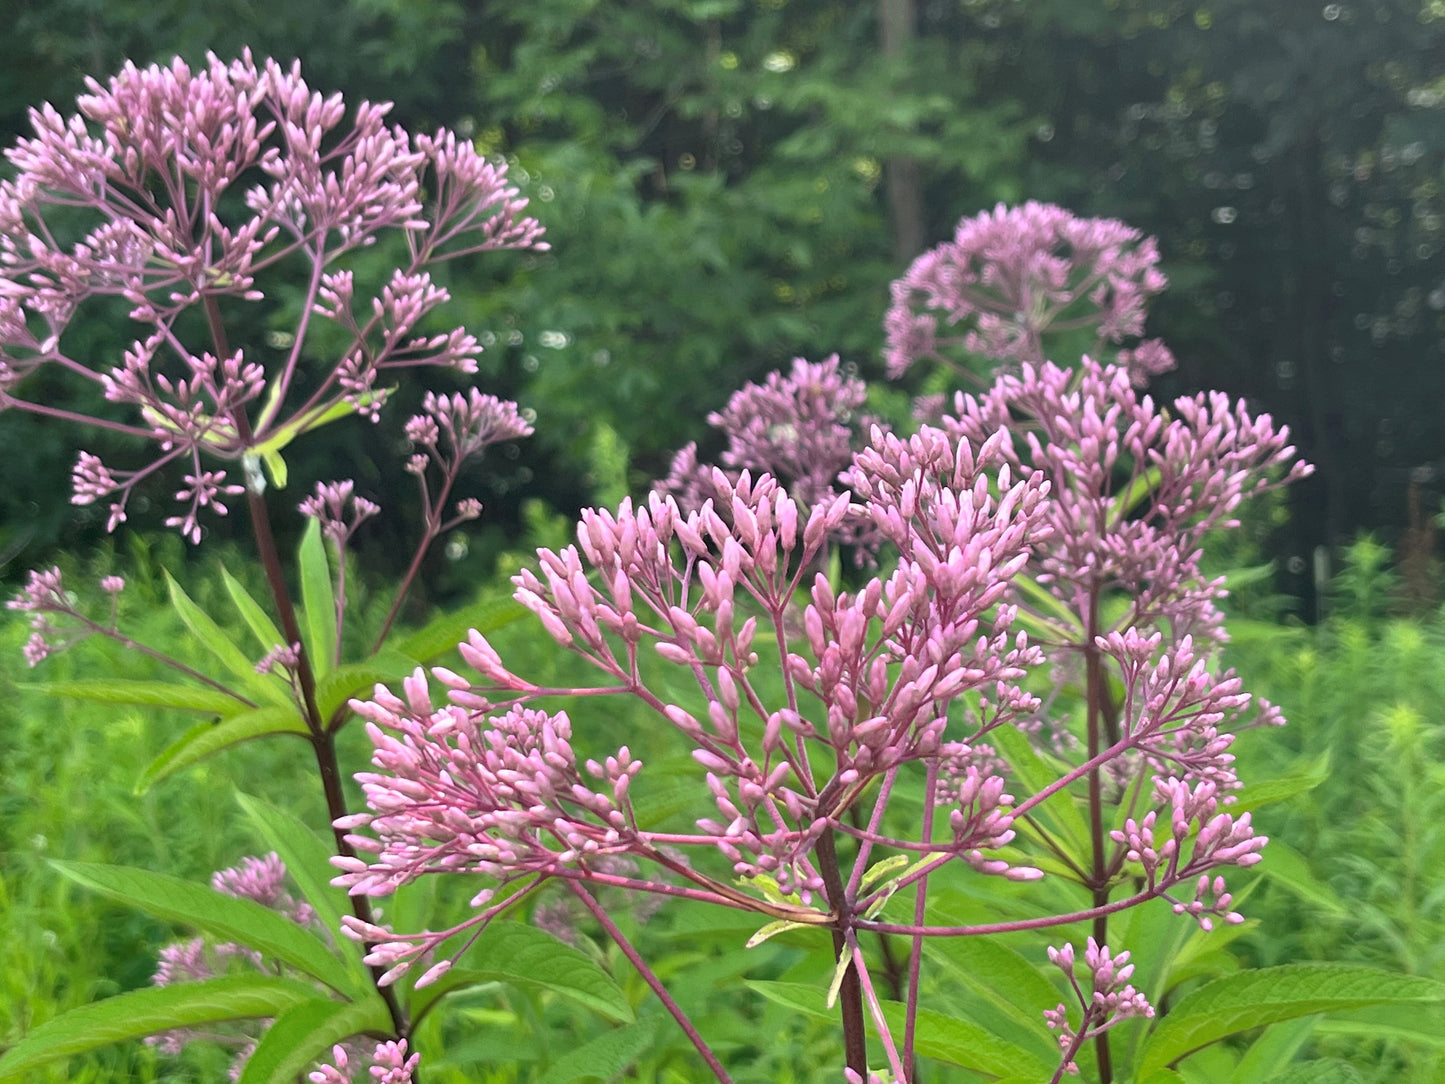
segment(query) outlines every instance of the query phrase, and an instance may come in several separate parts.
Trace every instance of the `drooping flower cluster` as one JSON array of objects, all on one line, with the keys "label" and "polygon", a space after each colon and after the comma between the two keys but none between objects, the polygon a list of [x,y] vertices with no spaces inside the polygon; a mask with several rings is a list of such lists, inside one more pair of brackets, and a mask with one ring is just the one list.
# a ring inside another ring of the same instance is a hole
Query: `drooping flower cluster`
[{"label": "drooping flower cluster", "polygon": [[[427,269],[443,260],[490,249],[547,247],[505,171],[448,132],[415,136],[384,122],[390,106],[362,102],[347,126],[342,96],[324,97],[308,88],[297,67],[245,56],[228,64],[214,57],[196,71],[178,59],[166,66],[127,67],[104,86],[91,80],[76,115],[64,117],[50,105],[31,113],[34,134],[6,152],[17,176],[0,183],[0,409],[11,407],[98,426],[154,445],[153,461],[136,470],[120,470],[83,451],[74,470],[74,502],[110,501],[110,528],[124,520],[132,488],[173,460],[183,463],[182,511],[167,521],[193,542],[199,540],[201,511],[225,512],[223,498],[243,490],[216,461],[242,461],[247,485],[260,488],[262,460],[280,477],[279,453],[294,437],[349,410],[374,417],[387,395],[386,374],[413,366],[446,366],[473,373],[479,343],[466,331],[428,332],[422,322],[449,297]],[[288,267],[309,278],[301,318],[276,362],[250,343],[228,344],[223,313],[267,297],[267,276],[289,274]],[[97,366],[66,351],[66,331],[87,300],[98,297],[123,298],[141,330],[119,364]],[[106,399],[132,411],[128,420],[94,417],[24,396],[25,378],[43,366],[98,387]],[[404,235],[411,258],[368,298],[343,258],[392,229]],[[319,357],[311,322],[317,317],[338,323],[350,342],[333,356]],[[198,343],[181,315],[197,308],[208,334]],[[62,243],[88,215],[80,241]],[[62,214],[68,229],[52,228]]]},{"label": "drooping flower cluster", "polygon": [[[1116,220],[1080,218],[1057,206],[1032,202],[1011,209],[1002,205],[959,223],[954,238],[919,257],[892,287],[892,303],[886,318],[888,376],[896,378],[922,359],[968,372],[957,351],[999,361],[1042,363],[1046,356],[1044,338],[1048,333],[1093,329],[1098,345],[1117,344],[1142,335],[1146,303],[1166,287],[1155,240]],[[1174,367],[1172,355],[1159,340],[1148,340],[1123,351],[1119,359],[1137,382]]]}]

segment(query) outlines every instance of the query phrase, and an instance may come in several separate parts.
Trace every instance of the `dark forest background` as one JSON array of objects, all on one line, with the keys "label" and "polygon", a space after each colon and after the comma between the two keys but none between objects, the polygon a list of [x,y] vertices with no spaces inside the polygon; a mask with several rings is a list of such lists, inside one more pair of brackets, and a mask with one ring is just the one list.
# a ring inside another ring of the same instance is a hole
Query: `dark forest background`
[{"label": "dark forest background", "polygon": [[[300,61],[314,88],[395,103],[395,119],[411,128],[452,126],[510,161],[554,247],[546,256],[493,258],[453,271],[447,320],[464,322],[488,344],[481,382],[537,412],[537,437],[483,461],[471,481],[490,506],[484,527],[436,556],[435,592],[459,591],[536,517],[642,489],[738,386],[798,357],[836,353],[878,382],[887,286],[917,253],[949,236],[956,221],[1002,201],[1048,200],[1086,215],[1116,216],[1158,237],[1172,285],[1150,320],[1181,360],[1155,394],[1221,388],[1285,420],[1318,470],[1257,533],[1284,590],[1308,618],[1316,559],[1369,529],[1394,550],[1412,600],[1436,602],[1435,529],[1445,485],[1445,12],[1443,0],[1192,0],[656,0],[217,0],[10,0],[0,76],[0,137],[7,145],[27,130],[27,108],[48,100],[68,114],[88,75],[104,79],[123,63],[253,52]],[[0,422],[0,574],[11,579],[55,551],[100,540],[104,514],[64,504],[75,434],[11,411]],[[393,428],[340,427],[295,449],[294,476],[329,476],[343,462],[364,488],[382,489],[397,451]],[[75,329],[98,359],[125,346],[125,328],[102,324]],[[286,327],[286,304],[259,315],[252,349]],[[382,572],[405,547],[380,530],[367,557]],[[376,494],[394,508],[412,499],[410,491]]]}]

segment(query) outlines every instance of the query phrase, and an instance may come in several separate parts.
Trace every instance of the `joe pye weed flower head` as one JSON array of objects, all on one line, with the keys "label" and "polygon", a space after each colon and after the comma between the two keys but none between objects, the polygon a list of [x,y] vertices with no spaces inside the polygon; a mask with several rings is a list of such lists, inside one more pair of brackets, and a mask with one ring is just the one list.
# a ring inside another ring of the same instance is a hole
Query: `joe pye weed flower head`
[{"label": "joe pye weed flower head", "polygon": [[[1283,431],[1218,396],[1179,400],[1166,412],[1134,387],[1125,368],[1084,361],[1076,372],[1030,363],[909,438],[875,428],[834,491],[805,506],[769,474],[713,472],[700,507],[685,512],[667,495],[582,514],[575,547],[538,553],[539,568],[515,576],[516,594],[558,643],[599,671],[596,686],[548,689],[514,673],[483,635],[459,645],[473,676],[438,668],[353,705],[369,721],[376,771],[359,775],[371,812],[346,819],[361,857],[336,861],[351,892],[383,896],[429,872],[464,871],[490,876],[472,918],[446,931],[401,934],[349,922],[393,979],[552,880],[587,902],[594,887],[620,887],[754,911],[764,923],[755,942],[782,928],[818,926],[834,940],[850,1073],[867,1071],[862,1014],[871,1013],[892,1076],[910,1080],[921,938],[1000,934],[1088,921],[1099,935],[1087,954],[1095,990],[1077,1027],[1062,1007],[1050,1014],[1069,1068],[1081,1041],[1102,1038],[1118,1019],[1152,1012],[1102,940],[1109,915],[1159,897],[1203,926],[1240,920],[1217,869],[1255,863],[1264,844],[1247,815],[1230,815],[1234,730],[1278,715],[1210,666],[1224,586],[1201,573],[1199,543],[1249,496],[1303,474]],[[585,707],[608,695],[636,698],[689,743],[710,811],[689,831],[659,831],[639,817],[634,798],[647,784],[647,769],[630,746],[597,749],[574,718],[545,704],[565,694]],[[929,879],[967,874],[1036,881],[1046,866],[1088,890],[1091,907],[969,927],[928,921]],[[906,1032],[898,1043],[880,1007],[861,939],[881,933],[913,938]],[[862,525],[882,538],[890,567],[847,592],[810,569],[826,537]],[[1077,802],[1090,814],[1092,845],[1080,855],[1035,826],[1049,802]],[[1058,774],[1029,785],[999,750],[1030,734]],[[906,789],[924,796],[922,823],[889,808]],[[1131,812],[1122,830],[1109,830],[1104,807],[1126,801]],[[1067,686],[1083,718],[1050,717]],[[421,982],[442,975],[469,939],[431,965]],[[614,872],[620,855],[660,875]],[[655,659],[694,688],[685,698]],[[608,934],[629,950],[619,930],[594,909]]]},{"label": "joe pye weed flower head", "polygon": [[[783,930],[817,930],[837,960],[827,997],[841,1011],[847,1079],[913,1080],[924,939],[1003,935],[1087,923],[1082,982],[1069,942],[1049,953],[1077,1003],[1047,1010],[1060,1047],[1057,1081],[1090,1041],[1107,1081],[1109,1031],[1154,1009],[1132,984],[1128,952],[1107,942],[1110,915],[1158,899],[1201,926],[1240,920],[1220,870],[1258,862],[1265,839],[1233,812],[1235,731],[1278,716],[1213,665],[1224,586],[1202,573],[1201,542],[1251,496],[1302,474],[1284,430],[1215,394],[1158,405],[1138,385],[1171,362],[1161,343],[1138,342],[1108,363],[1049,364],[1044,334],[1084,329],[1110,350],[1142,335],[1144,304],[1165,285],[1154,243],[1125,226],[1034,204],[973,218],[897,283],[888,322],[891,372],[961,349],[1008,362],[1011,370],[976,395],[959,394],[912,435],[859,423],[865,389],[832,359],[748,387],[710,420],[729,436],[720,469],[684,457],[665,491],[581,514],[575,545],[548,551],[514,577],[515,595],[557,644],[596,670],[595,683],[554,688],[515,671],[480,631],[458,646],[469,673],[433,667],[350,705],[367,723],[375,769],[358,775],[369,811],[350,813],[341,798],[332,719],[317,710],[317,669],[340,666],[347,563],[336,562],[333,612],[299,627],[271,539],[262,492],[286,484],[289,442],[346,414],[376,419],[399,371],[432,366],[473,373],[479,342],[463,329],[423,330],[448,293],[430,274],[436,263],[491,249],[545,247],[505,171],[447,132],[418,136],[386,123],[387,107],[314,94],[293,65],[240,60],[127,69],[80,99],[78,116],[35,110],[33,135],[8,152],[16,177],[0,183],[0,407],[101,428],[149,449],[140,465],[124,468],[82,451],[73,470],[75,503],[107,502],[111,529],[127,518],[136,486],[178,461],[173,528],[197,544],[204,518],[245,497],[282,627],[257,668],[285,686],[324,779],[341,883],[354,897],[345,930],[362,942],[393,1031],[369,1058],[373,1079],[411,1080],[417,1062],[393,986],[415,968],[419,987],[436,981],[492,920],[550,885],[569,893],[636,968],[721,1081],[728,1071],[594,893],[619,890],[716,904],[758,917],[754,945]],[[451,493],[466,457],[532,431],[517,406],[473,390],[430,394],[405,429],[423,508],[422,539],[376,643],[385,640],[430,541],[481,511]],[[661,825],[641,813],[653,736],[622,744],[600,740],[596,720],[616,696],[635,702],[691,752],[700,816]],[[965,925],[938,918],[929,887],[985,877],[1026,886],[1050,877],[1074,883],[1078,905]],[[367,903],[433,872],[483,875],[469,918],[441,931],[392,931]],[[40,572],[12,604],[32,617],[31,662],[82,634],[120,632],[83,611],[53,572]],[[89,301],[120,298],[137,333],[121,358],[101,363],[69,353],[67,329]],[[274,354],[235,338],[236,317],[296,271],[304,283],[297,324]],[[347,479],[320,481],[298,504],[339,551],[379,507]],[[217,887],[310,920],[280,888],[278,864],[259,860],[219,876]],[[878,563],[845,584],[819,572],[827,545],[867,538]],[[406,258],[378,283],[362,283],[350,255],[390,234]],[[29,393],[41,369],[107,400],[94,413]],[[1087,840],[1045,831],[1046,812],[1064,805],[1083,813]],[[165,977],[194,977],[210,964],[195,946],[171,951]],[[340,1046],[310,1080],[343,1081],[361,1056]],[[318,361],[317,324],[337,326],[343,348]],[[877,965],[891,938],[910,947],[906,967]],[[904,1007],[901,1029],[880,996],[880,978]],[[219,692],[245,699],[221,681],[181,667]]]}]

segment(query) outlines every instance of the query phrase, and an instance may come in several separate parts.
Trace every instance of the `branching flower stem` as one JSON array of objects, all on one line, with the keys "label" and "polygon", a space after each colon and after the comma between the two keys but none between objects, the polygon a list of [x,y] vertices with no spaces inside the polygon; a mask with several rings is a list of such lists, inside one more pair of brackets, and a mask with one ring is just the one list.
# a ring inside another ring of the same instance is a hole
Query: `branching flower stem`
[{"label": "branching flower stem", "polygon": [[[310,742],[321,780],[328,813],[338,854],[354,857],[356,853],[343,830],[335,827],[335,823],[349,814],[342,786],[342,774],[335,746],[335,734],[321,717],[315,696],[316,682],[289,591],[286,584],[263,496],[248,487],[247,499],[254,536],[287,642],[298,645],[296,670],[298,686],[302,694]],[[410,1038],[406,1015],[392,987],[379,984],[385,968],[372,965],[370,970],[378,991],[387,1006],[397,1040]],[[353,913],[358,920],[369,925],[375,924],[368,897],[356,895],[350,897]],[[414,1073],[413,1081],[420,1084]]]}]

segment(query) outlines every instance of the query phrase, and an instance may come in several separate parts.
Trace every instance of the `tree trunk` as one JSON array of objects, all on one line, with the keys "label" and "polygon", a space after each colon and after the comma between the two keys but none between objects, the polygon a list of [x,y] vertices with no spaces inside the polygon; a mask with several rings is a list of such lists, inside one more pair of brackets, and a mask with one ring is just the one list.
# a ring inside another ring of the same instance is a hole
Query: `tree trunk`
[{"label": "tree trunk", "polygon": [[[921,173],[918,163],[913,157],[892,157],[884,163],[884,181],[889,206],[890,226],[894,257],[900,265],[910,262],[924,247],[923,203]],[[915,0],[877,0],[881,50],[886,59],[903,58],[907,56],[917,35]]]}]

